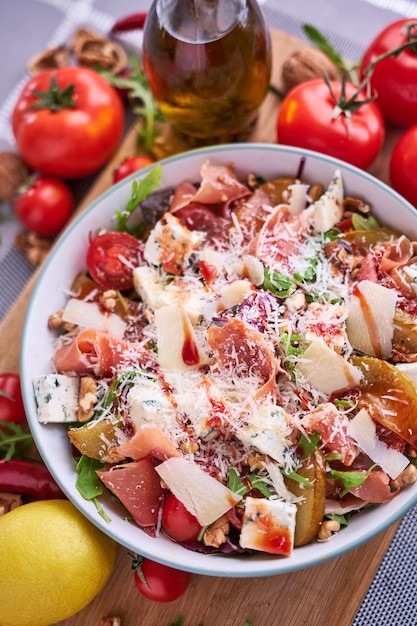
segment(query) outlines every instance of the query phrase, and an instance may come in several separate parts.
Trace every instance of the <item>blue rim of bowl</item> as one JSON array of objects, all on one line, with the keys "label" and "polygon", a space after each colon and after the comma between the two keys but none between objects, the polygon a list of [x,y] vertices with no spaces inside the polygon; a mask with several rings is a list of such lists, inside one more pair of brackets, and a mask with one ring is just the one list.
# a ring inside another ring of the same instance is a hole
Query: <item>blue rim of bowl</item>
[{"label": "blue rim of bowl", "polygon": [[[193,573],[202,575],[237,578],[262,577],[289,573],[318,565],[339,557],[361,546],[386,530],[406,514],[417,502],[417,491],[414,496],[367,532],[346,542],[333,551],[330,542],[320,544],[323,548],[322,552],[302,563],[295,563],[290,559],[273,558],[256,562],[258,566],[247,572],[228,570],[227,562],[230,556],[205,555],[208,563],[212,563],[213,567],[204,568],[189,566],[183,568]],[[28,422],[36,445],[46,465],[58,484],[62,486],[60,478],[49,464],[47,455],[44,459],[42,441],[37,435],[36,428],[32,428],[32,422],[37,423],[36,417],[32,415],[29,398],[33,398],[33,387],[26,374],[25,355],[24,349],[28,342],[28,322],[37,297],[37,290],[64,241],[71,237],[73,231],[102,199],[112,195],[115,188],[131,184],[133,180],[144,177],[155,165],[151,165],[113,185],[98,197],[77,216],[58,239],[42,267],[33,287],[24,319],[21,342],[20,367],[24,405],[28,416]],[[220,154],[232,151],[246,151],[259,150],[291,154],[323,161],[335,167],[339,166],[377,185],[403,205],[417,221],[417,213],[412,205],[388,185],[367,172],[338,159],[316,152],[279,144],[247,143],[238,143],[198,148],[169,157],[160,161],[162,168],[168,164],[186,159],[192,156]],[[82,507],[63,489],[68,498],[90,521],[118,543],[130,550],[135,551],[138,547],[128,541],[121,541],[120,537],[112,532],[110,525],[105,526],[95,510]],[[150,552],[143,550],[142,555],[173,567],[180,566],[169,559],[157,558]],[[238,562],[243,566],[247,557],[232,556],[233,560]]]}]

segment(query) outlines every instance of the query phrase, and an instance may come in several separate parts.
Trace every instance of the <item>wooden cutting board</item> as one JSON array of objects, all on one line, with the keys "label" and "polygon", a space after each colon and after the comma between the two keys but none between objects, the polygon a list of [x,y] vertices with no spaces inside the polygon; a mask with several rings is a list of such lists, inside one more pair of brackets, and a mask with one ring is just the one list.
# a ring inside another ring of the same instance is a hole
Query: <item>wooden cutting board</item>
[{"label": "wooden cutting board", "polygon": [[[136,591],[127,550],[121,547],[113,573],[105,588],[90,605],[73,617],[60,622],[60,626],[100,626],[100,620],[105,616],[120,616],[123,626],[169,626],[177,618],[182,618],[182,626],[243,626],[247,619],[253,626],[322,626],[331,623],[341,626],[349,626],[353,619],[397,528],[397,524],[367,544],[339,558],[305,570],[285,575],[252,579],[228,579],[200,576],[194,576],[186,594],[177,601],[167,604],[154,603],[145,599]],[[21,333],[27,306],[36,276],[35,275],[0,327],[0,370],[18,371]],[[118,152],[94,185],[77,211],[80,212],[111,185],[113,168],[126,156],[134,154],[136,133],[132,130]],[[304,43],[273,29],[271,33],[273,48],[273,69],[272,84],[281,90],[281,69],[283,61]],[[280,100],[270,92],[264,103],[252,141],[271,143],[275,140],[275,123]],[[388,167],[391,150],[401,131],[389,128],[385,147],[370,171],[388,183]],[[79,572],[82,586],[83,573]]]}]

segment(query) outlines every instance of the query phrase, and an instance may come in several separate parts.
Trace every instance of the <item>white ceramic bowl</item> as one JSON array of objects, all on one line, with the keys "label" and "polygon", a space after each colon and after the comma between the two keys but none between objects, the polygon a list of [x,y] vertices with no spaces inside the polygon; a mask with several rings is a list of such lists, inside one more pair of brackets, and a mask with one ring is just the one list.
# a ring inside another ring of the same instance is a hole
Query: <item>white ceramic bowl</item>
[{"label": "white ceramic bowl", "polygon": [[[116,208],[123,208],[130,196],[133,175],[108,190],[81,214],[62,235],[45,263],[30,300],[24,327],[21,351],[21,367],[22,387],[29,423],[36,443],[45,463],[66,495],[85,516],[104,532],[131,551],[175,567],[202,574],[229,577],[252,577],[284,573],[312,566],[338,556],[366,542],[392,524],[417,502],[417,484],[405,489],[390,502],[354,516],[347,528],[337,534],[329,542],[315,543],[295,549],[291,558],[273,557],[260,553],[254,556],[208,555],[191,552],[165,538],[150,538],[134,524],[124,520],[123,510],[109,494],[100,499],[112,520],[107,523],[97,512],[94,504],[83,499],[75,488],[76,472],[65,429],[60,425],[40,425],[37,421],[32,383],[32,377],[51,371],[51,357],[54,334],[48,330],[47,321],[49,314],[63,307],[66,297],[65,293],[77,272],[85,269],[85,252],[88,241],[88,233],[100,226],[109,227]],[[163,160],[162,187],[175,185],[185,179],[198,180],[201,166],[208,158],[212,163],[233,163],[239,176],[255,171],[266,178],[278,175],[295,176],[302,156],[306,158],[303,177],[307,181],[328,184],[337,168],[342,170],[346,193],[362,197],[372,204],[374,213],[385,224],[417,237],[417,216],[413,207],[387,186],[366,173],[347,164],[320,154],[278,145],[242,144],[200,149]]]}]

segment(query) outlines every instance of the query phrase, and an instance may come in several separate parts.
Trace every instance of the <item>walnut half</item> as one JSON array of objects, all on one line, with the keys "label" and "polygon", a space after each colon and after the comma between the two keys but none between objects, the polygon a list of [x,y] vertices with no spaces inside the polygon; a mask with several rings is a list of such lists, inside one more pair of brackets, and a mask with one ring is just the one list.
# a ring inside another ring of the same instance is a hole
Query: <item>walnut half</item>
[{"label": "walnut half", "polygon": [[338,78],[338,70],[324,53],[317,49],[305,47],[299,50],[294,53],[284,62],[282,70],[282,76],[285,87],[287,91],[301,83],[316,78],[322,78],[326,73],[331,80]]}]

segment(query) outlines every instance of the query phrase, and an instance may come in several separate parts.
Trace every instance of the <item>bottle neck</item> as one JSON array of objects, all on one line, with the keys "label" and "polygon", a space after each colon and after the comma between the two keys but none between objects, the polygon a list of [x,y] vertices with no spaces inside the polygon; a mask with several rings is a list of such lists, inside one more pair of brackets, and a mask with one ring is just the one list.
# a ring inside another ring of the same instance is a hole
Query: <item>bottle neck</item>
[{"label": "bottle neck", "polygon": [[247,0],[156,0],[156,11],[160,25],[174,37],[192,43],[207,43],[218,39],[224,36],[238,24],[245,20],[245,16],[247,9]]}]

